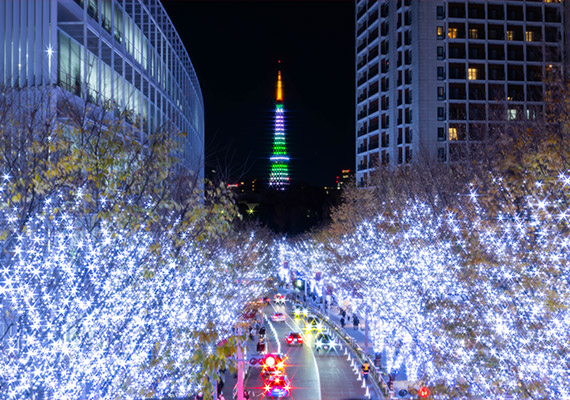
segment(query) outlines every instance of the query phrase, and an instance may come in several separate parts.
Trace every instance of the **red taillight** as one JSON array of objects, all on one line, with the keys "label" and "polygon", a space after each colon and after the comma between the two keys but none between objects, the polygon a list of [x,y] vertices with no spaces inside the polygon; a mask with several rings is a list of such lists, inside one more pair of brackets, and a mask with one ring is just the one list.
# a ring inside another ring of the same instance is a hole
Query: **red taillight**
[{"label": "red taillight", "polygon": [[299,343],[302,343],[303,341],[302,337],[298,337],[297,339]]},{"label": "red taillight", "polygon": [[287,342],[291,343],[292,342],[292,338],[291,337],[287,337]]}]

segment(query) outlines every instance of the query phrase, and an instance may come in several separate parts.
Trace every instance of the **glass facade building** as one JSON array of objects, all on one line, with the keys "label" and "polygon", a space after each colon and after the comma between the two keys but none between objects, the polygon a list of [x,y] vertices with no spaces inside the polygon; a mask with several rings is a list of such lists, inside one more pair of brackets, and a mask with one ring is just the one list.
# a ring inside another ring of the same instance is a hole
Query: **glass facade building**
[{"label": "glass facade building", "polygon": [[477,148],[494,129],[501,129],[510,120],[532,120],[544,109],[544,78],[564,70],[567,41],[565,35],[569,5],[559,0],[356,0],[355,14],[356,66],[356,178],[358,184],[365,186],[371,172],[377,164],[395,166],[410,164],[422,158],[445,163],[460,161],[476,153]]},{"label": "glass facade building", "polygon": [[63,92],[97,104],[111,104],[116,108],[126,110],[132,120],[136,120],[142,134],[148,134],[157,129],[170,129],[186,133],[177,140],[177,152],[185,166],[203,178],[204,145],[204,106],[200,85],[188,54],[168,15],[158,0],[53,0],[49,1],[25,0],[0,0],[0,83],[9,87],[58,87]]}]

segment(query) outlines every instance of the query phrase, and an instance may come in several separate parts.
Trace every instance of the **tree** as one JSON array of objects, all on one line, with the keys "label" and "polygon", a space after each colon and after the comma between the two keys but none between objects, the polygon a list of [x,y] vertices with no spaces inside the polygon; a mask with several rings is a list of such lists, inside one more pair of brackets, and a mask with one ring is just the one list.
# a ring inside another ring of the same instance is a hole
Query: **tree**
[{"label": "tree", "polygon": [[[237,286],[227,274],[241,269],[242,255],[234,256],[232,247],[223,247],[237,211],[224,187],[203,184],[183,168],[172,151],[172,142],[178,133],[164,129],[142,137],[135,121],[127,124],[125,113],[88,103],[80,103],[81,108],[67,108],[70,104],[60,103],[57,116],[44,106],[52,93],[39,92],[31,94],[10,92],[2,98],[0,139],[3,145],[0,166],[4,176],[0,192],[0,256],[2,264],[0,291],[3,319],[0,328],[0,372],[0,392],[3,398],[67,398],[125,396],[188,396],[203,379],[195,355],[203,347],[204,331],[209,344],[214,336],[231,345],[223,346],[223,355],[235,346],[232,329],[238,321],[245,303],[265,289],[261,283],[250,284],[242,294],[242,302],[236,301]],[[247,271],[255,270],[264,260],[250,255]],[[25,100],[26,107],[16,107],[16,102]],[[48,99],[34,103],[41,95]]]}]

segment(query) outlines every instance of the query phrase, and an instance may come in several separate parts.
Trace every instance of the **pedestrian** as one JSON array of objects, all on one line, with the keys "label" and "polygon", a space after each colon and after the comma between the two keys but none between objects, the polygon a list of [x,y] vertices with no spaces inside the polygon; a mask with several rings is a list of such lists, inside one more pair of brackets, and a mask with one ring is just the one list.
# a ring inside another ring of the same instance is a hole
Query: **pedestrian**
[{"label": "pedestrian", "polygon": [[218,398],[218,400],[225,400],[225,398],[222,393],[219,393]]},{"label": "pedestrian", "polygon": [[265,350],[265,344],[262,338],[260,338],[257,344],[257,352],[259,353],[263,353]]},{"label": "pedestrian", "polygon": [[250,400],[250,396],[248,391],[246,390],[244,390],[244,392],[243,396],[244,400]]},{"label": "pedestrian", "polygon": [[359,324],[359,320],[357,316],[355,315],[353,315],[353,322],[354,330],[358,330]]},{"label": "pedestrian", "polygon": [[259,335],[260,337],[264,337],[266,332],[266,330],[264,326],[261,326],[259,330]]},{"label": "pedestrian", "polygon": [[370,367],[369,363],[365,361],[362,365],[361,368],[362,373],[363,377],[364,380],[366,381],[368,377],[370,371]]},{"label": "pedestrian", "polygon": [[341,327],[344,328],[345,326],[345,321],[344,317],[341,316],[340,321]]},{"label": "pedestrian", "polygon": [[197,400],[202,400],[204,399],[203,392],[199,392],[195,397],[194,399]]}]

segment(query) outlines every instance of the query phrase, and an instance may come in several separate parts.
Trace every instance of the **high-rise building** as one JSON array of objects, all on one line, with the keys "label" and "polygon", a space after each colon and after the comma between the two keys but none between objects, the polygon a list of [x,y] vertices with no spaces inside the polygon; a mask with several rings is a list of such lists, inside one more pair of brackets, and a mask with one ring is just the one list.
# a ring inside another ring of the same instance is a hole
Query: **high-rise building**
[{"label": "high-rise building", "polygon": [[279,71],[278,76],[276,94],[274,132],[272,154],[270,158],[270,167],[269,186],[277,190],[283,190],[290,184],[289,169],[289,159],[287,152],[285,133],[285,123],[283,101],[283,95],[281,75],[281,71]]},{"label": "high-rise building", "polygon": [[544,109],[544,78],[555,71],[562,71],[564,59],[564,3],[560,0],[356,0],[356,178],[358,184],[365,185],[371,171],[379,164],[397,166],[411,163],[422,158],[448,163],[469,157],[489,132],[512,120],[532,120]]},{"label": "high-rise building", "polygon": [[186,133],[177,139],[177,148],[173,149],[180,158],[183,165],[203,179],[204,145],[204,106],[199,82],[187,52],[168,15],[158,0],[52,0],[30,1],[0,0],[0,84],[12,88],[48,89],[55,95],[50,97],[56,103],[61,96],[72,96],[79,102],[89,102],[93,104],[112,104],[116,108],[128,111],[143,136],[159,128],[166,128]]}]

